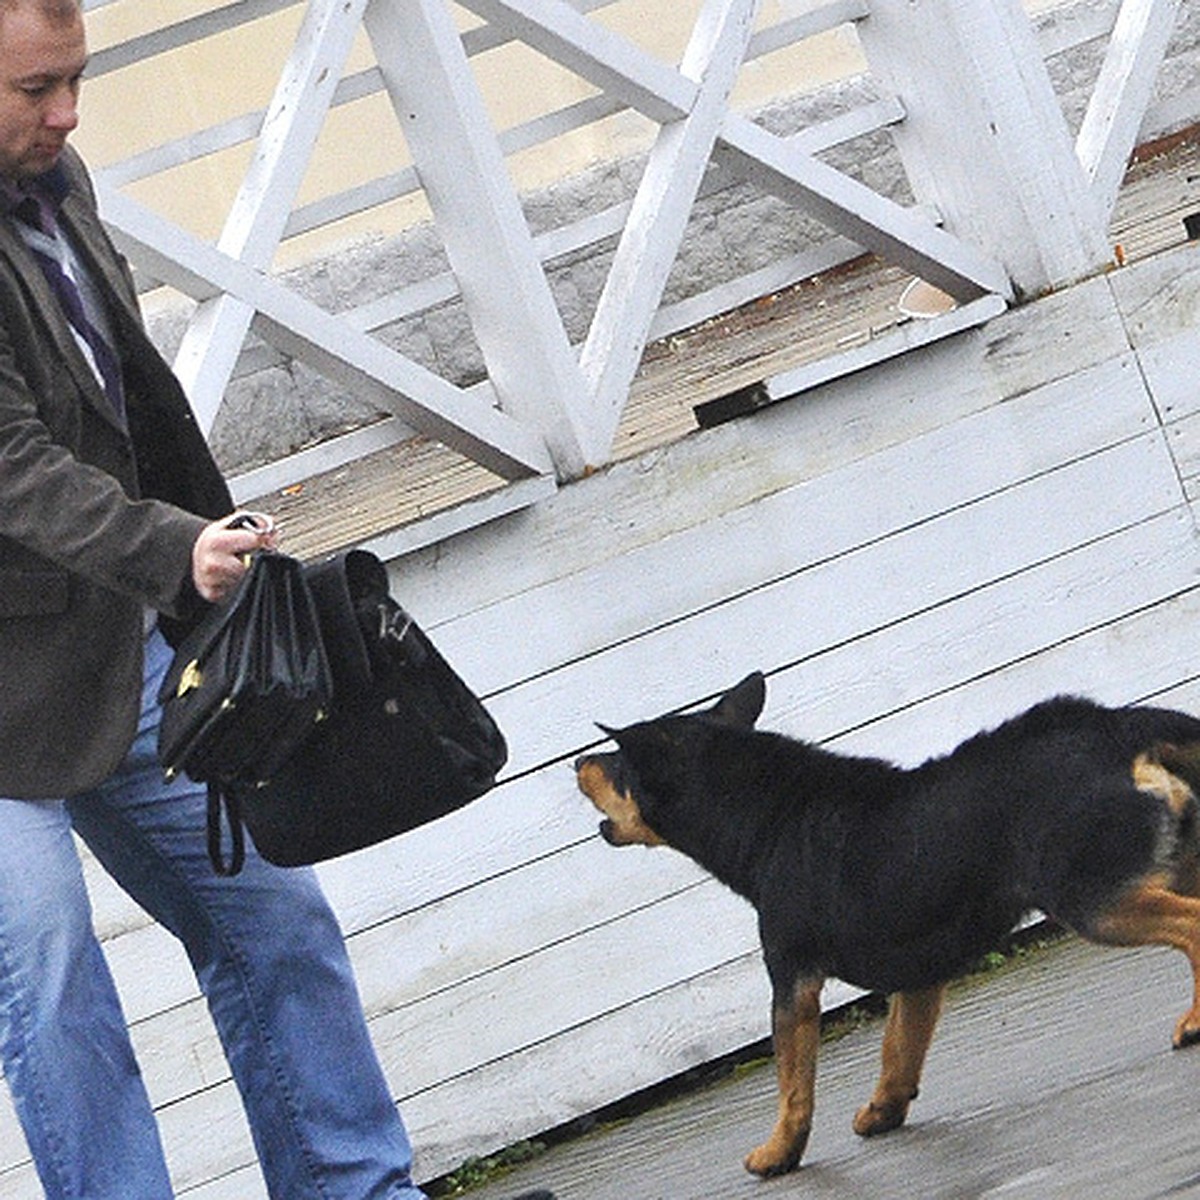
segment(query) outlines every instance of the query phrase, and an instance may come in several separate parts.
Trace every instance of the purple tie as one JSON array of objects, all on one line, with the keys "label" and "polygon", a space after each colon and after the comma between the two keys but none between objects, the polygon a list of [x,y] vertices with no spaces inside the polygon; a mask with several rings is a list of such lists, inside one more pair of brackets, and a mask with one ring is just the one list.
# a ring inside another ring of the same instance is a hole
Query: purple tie
[{"label": "purple tie", "polygon": [[[124,425],[125,417],[121,367],[114,348],[88,317],[79,289],[56,258],[35,246],[29,245],[49,285],[73,328],[86,342],[92,353],[107,398],[119,422]],[[53,214],[48,204],[31,197],[18,207],[16,214],[21,220],[49,237],[59,237]]]}]

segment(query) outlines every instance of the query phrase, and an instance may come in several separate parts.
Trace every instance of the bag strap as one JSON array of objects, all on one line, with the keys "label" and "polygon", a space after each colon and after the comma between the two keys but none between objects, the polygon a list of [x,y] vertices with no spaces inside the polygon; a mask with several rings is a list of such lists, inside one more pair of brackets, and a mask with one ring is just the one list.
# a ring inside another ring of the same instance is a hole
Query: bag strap
[{"label": "bag strap", "polygon": [[[210,781],[207,786],[207,846],[209,858],[216,873],[221,876],[230,877],[237,875],[242,869],[245,859],[245,837],[239,801],[236,796],[223,792],[219,784]],[[228,864],[223,858],[221,820],[223,809],[231,832],[231,854]]]}]

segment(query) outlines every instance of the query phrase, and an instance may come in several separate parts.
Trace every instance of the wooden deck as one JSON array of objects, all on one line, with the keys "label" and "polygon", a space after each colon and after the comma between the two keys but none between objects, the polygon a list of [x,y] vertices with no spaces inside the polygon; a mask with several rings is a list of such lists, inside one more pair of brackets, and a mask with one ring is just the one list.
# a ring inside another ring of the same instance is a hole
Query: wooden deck
[{"label": "wooden deck", "polygon": [[[851,346],[860,345],[913,319],[902,313],[897,304],[911,276],[866,256],[845,267],[747,305],[696,328],[652,344],[644,356],[614,447],[614,460],[627,459],[682,438],[697,428],[694,407]],[[275,512],[285,532],[285,549],[306,560],[348,547],[503,486],[494,475],[438,444],[417,438],[367,456],[358,461],[250,501],[249,505]],[[1148,148],[1130,169],[1120,195],[1111,230],[1113,243],[1126,264],[1187,240],[1182,218],[1200,209],[1200,130],[1195,129],[1163,146]]]},{"label": "wooden deck", "polygon": [[868,1095],[876,1074],[883,1021],[872,1021],[821,1048],[814,1130],[804,1165],[796,1174],[763,1183],[741,1170],[741,1158],[764,1137],[774,1116],[774,1071],[766,1062],[680,1094],[636,1115],[563,1140],[506,1176],[468,1194],[475,1200],[504,1200],[526,1188],[550,1187],[560,1200],[774,1200],[786,1197],[823,1200],[919,1195],[925,1200],[995,1197],[1007,1200],[1075,1200],[1083,1195],[1139,1200],[1194,1193],[1198,1181],[1193,1114],[1200,1051],[1170,1051],[1171,1024],[1188,1002],[1186,965],[1170,951],[1112,952],[1068,939],[952,988],[909,1125],[889,1136],[864,1142],[850,1130],[850,1117]]}]

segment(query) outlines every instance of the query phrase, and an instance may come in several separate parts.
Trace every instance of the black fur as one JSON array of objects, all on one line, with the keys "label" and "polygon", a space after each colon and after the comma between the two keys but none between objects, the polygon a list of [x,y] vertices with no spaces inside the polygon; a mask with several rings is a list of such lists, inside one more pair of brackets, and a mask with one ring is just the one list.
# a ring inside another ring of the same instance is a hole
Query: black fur
[{"label": "black fur", "polygon": [[601,830],[612,844],[666,844],[686,854],[755,905],[773,993],[773,1026],[780,1079],[780,1115],[769,1139],[746,1158],[747,1169],[764,1176],[790,1170],[800,1162],[811,1123],[822,982],[830,976],[893,996],[879,1081],[871,1100],[855,1116],[854,1129],[866,1137],[893,1129],[905,1121],[941,1007],[944,984],[1004,938],[1027,912],[1036,909],[1095,941],[1121,945],[1168,944],[1188,955],[1193,975],[1193,1004],[1175,1026],[1177,1048],[1200,1040],[1200,825],[1200,719],[1152,706],[1111,708],[1077,697],[1056,697],[912,770],[875,758],[838,754],[799,740],[752,728],[765,699],[764,677],[755,673],[703,713],[666,716],[609,732],[619,747],[615,754],[587,755],[576,764],[580,787],[606,815]]},{"label": "black fur", "polygon": [[907,770],[875,758],[845,756],[778,734],[726,723],[719,713],[664,717],[614,732],[629,783],[647,825],[748,900],[758,909],[768,969],[777,984],[818,973],[886,993],[927,986],[955,975],[1002,939],[1026,912],[1037,908],[1079,932],[1088,933],[1092,914],[1118,889],[1179,853],[1181,822],[1164,815],[1163,801],[1136,788],[1129,772],[1134,757],[1159,743],[1200,742],[1200,721],[1183,713],[1151,708],[1106,708],[1087,700],[1065,696],[1044,702],[996,729],[972,737],[950,754]]}]

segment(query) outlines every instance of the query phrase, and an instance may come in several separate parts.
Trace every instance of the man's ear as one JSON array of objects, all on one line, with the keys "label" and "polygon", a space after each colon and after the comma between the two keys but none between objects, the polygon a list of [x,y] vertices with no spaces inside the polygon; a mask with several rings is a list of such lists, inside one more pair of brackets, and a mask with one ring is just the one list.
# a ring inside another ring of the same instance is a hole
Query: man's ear
[{"label": "man's ear", "polygon": [[763,710],[766,696],[765,677],[761,671],[754,671],[723,696],[709,712],[710,717],[724,724],[751,729]]}]

